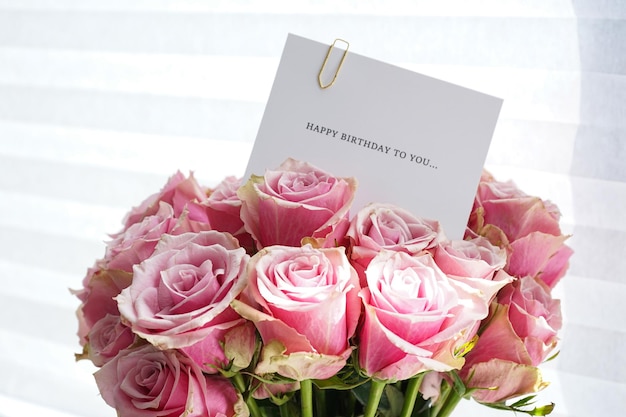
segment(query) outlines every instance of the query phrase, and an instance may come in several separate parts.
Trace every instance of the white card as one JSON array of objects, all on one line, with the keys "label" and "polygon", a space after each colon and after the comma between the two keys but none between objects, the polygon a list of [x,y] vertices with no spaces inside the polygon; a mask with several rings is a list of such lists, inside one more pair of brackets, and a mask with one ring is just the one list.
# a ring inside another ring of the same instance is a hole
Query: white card
[{"label": "white card", "polygon": [[[245,179],[251,174],[263,175],[267,169],[275,169],[288,157],[308,162],[338,177],[357,177],[358,188],[351,212],[352,216],[369,202],[392,203],[408,210],[417,216],[438,220],[449,238],[462,239],[502,102],[501,99],[391,65],[348,51],[334,84],[323,90],[318,83],[318,75],[329,50],[329,45],[289,34],[247,168]],[[334,75],[345,50],[335,47],[323,74],[326,81]]]}]

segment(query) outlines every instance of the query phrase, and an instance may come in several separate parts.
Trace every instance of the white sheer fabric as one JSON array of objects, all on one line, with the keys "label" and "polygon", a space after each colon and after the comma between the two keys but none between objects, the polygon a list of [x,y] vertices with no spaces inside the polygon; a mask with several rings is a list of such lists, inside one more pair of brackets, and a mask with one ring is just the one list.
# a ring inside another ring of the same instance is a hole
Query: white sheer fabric
[{"label": "white sheer fabric", "polygon": [[[79,287],[87,267],[103,253],[106,233],[116,231],[126,210],[160,187],[174,170],[193,171],[204,184],[213,185],[227,174],[242,175],[288,31],[328,43],[339,36],[349,40],[354,51],[505,98],[504,105],[488,158],[488,167],[500,179],[513,178],[526,192],[554,200],[563,211],[563,229],[573,235],[569,243],[575,250],[570,272],[557,288],[564,301],[565,324],[561,356],[543,368],[552,384],[540,398],[557,402],[554,417],[623,416],[626,394],[626,326],[624,316],[626,252],[626,138],[626,4],[618,0],[453,0],[436,2],[330,1],[287,2],[128,0],[0,0],[0,370],[0,416],[115,416],[99,397],[92,375],[93,367],[72,360],[78,349],[74,311],[78,303],[67,289]],[[465,417],[506,415],[465,401],[461,407]]]}]

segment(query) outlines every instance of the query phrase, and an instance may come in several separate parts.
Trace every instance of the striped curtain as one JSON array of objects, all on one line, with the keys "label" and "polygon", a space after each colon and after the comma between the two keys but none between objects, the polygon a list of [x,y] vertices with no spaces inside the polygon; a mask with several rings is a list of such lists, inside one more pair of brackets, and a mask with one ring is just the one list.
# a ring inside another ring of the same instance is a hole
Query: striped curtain
[{"label": "striped curtain", "polygon": [[[79,287],[87,268],[103,253],[107,234],[118,230],[126,210],[160,188],[175,170],[193,171],[203,184],[213,186],[224,176],[243,174],[288,31],[327,43],[338,37],[349,40],[353,51],[504,98],[504,104],[486,164],[499,180],[513,179],[526,192],[554,201],[563,211],[563,229],[574,236],[569,241],[575,252],[569,274],[556,288],[563,301],[565,324],[561,355],[543,368],[552,385],[540,397],[557,403],[554,417],[623,416],[626,396],[626,307],[626,70],[626,3],[619,0],[571,0],[323,1],[291,2],[285,1],[113,0],[0,0],[0,417],[31,415],[60,417],[116,415],[99,397],[89,364],[74,361],[73,354],[79,350],[74,312],[79,303],[67,289]],[[464,417],[504,415],[467,401],[461,405]]]}]

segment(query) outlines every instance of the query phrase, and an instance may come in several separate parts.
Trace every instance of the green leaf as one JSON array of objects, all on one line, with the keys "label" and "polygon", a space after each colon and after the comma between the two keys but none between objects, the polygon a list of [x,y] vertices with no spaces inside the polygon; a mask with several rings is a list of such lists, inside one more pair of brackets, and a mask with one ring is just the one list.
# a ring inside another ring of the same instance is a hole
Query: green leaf
[{"label": "green leaf", "polygon": [[323,389],[346,390],[351,390],[367,382],[369,380],[360,378],[352,381],[346,381],[342,380],[339,376],[336,375],[332,377],[324,380],[313,380],[313,382],[318,388]]},{"label": "green leaf", "polygon": [[[397,417],[401,413],[404,401],[404,396],[401,390],[393,384],[387,384],[385,387],[378,406],[378,414],[385,417]],[[364,406],[368,404],[371,385],[371,380],[368,380],[351,390],[358,402]]]},{"label": "green leaf", "polygon": [[533,404],[536,397],[536,395],[531,395],[526,397],[525,397],[511,404],[511,407],[515,407],[517,408],[526,406],[531,405]]},{"label": "green leaf", "polygon": [[557,351],[556,353],[545,360],[544,362],[548,362],[553,360],[554,359],[559,356],[560,352],[561,351]]},{"label": "green leaf", "polygon": [[467,393],[467,389],[464,382],[462,380],[456,371],[450,371],[449,374],[453,381],[453,389],[457,392],[460,397],[464,397]]},{"label": "green leaf", "polygon": [[512,411],[518,413],[523,413],[532,416],[545,416],[550,414],[554,409],[555,404],[553,403],[531,408],[526,407],[532,407],[535,402],[536,397],[534,394],[520,399],[509,405],[503,402],[499,403],[480,403],[494,409]]},{"label": "green leaf", "polygon": [[396,386],[392,385],[386,385],[383,395],[387,398],[389,406],[388,413],[382,413],[387,417],[396,417],[400,415],[404,402],[404,395]]}]

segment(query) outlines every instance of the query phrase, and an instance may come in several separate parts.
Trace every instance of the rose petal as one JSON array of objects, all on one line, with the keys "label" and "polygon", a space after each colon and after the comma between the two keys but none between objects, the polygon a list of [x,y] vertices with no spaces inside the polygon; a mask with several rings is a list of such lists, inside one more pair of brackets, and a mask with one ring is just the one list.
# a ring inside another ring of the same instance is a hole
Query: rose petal
[{"label": "rose petal", "polygon": [[472,376],[471,380],[467,382],[468,388],[488,388],[486,389],[478,389],[472,393],[472,397],[479,402],[488,403],[495,403],[527,394],[535,393],[545,388],[548,384],[543,381],[539,368],[494,358],[486,362],[478,363],[472,366],[469,372]]}]

